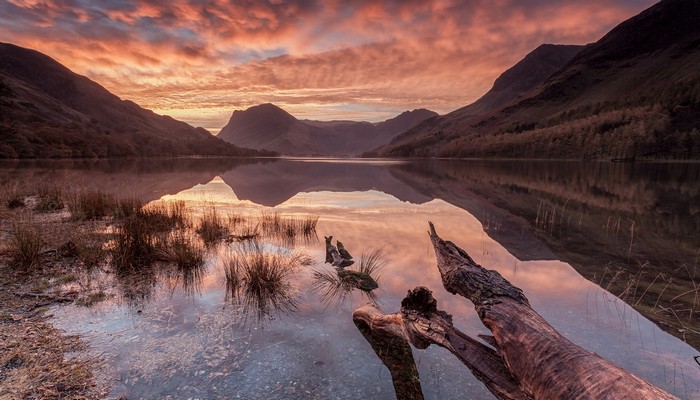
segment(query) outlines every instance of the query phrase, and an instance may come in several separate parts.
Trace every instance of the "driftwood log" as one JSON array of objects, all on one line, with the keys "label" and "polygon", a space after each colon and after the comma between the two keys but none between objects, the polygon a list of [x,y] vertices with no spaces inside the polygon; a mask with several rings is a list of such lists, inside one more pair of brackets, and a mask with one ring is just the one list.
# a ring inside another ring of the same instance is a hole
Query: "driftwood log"
[{"label": "driftwood log", "polygon": [[340,241],[337,241],[337,249],[332,243],[332,236],[325,237],[326,245],[326,262],[337,268],[336,269],[337,275],[340,281],[349,286],[367,292],[369,292],[379,287],[376,281],[368,272],[351,270],[345,268],[354,264],[353,258]]},{"label": "driftwood log", "polygon": [[439,238],[431,222],[429,235],[434,248],[444,287],[451,293],[460,295],[471,300],[482,322],[494,335],[486,340],[494,349],[454,328],[449,315],[439,309],[428,288],[415,288],[402,302],[401,312],[386,315],[373,306],[364,306],[354,311],[354,321],[360,321],[376,333],[403,339],[418,348],[424,348],[432,343],[444,347],[456,355],[498,399],[532,398],[537,399],[676,399],[672,395],[571,342],[556,331],[545,319],[532,309],[522,291],[493,270],[487,270],[480,266],[464,251],[451,242]]}]

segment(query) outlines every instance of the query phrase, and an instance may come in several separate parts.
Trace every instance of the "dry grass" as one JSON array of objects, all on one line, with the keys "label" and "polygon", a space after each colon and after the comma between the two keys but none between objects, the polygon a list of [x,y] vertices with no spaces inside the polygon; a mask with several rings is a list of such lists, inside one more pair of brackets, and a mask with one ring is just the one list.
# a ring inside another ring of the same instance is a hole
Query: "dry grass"
[{"label": "dry grass", "polygon": [[58,187],[44,184],[39,186],[37,203],[34,209],[40,212],[51,212],[61,210],[64,208],[63,195],[62,189]]},{"label": "dry grass", "polygon": [[215,206],[211,206],[206,208],[202,217],[197,225],[196,232],[201,236],[205,243],[211,244],[221,240],[228,235],[228,230],[221,217],[217,212]]},{"label": "dry grass", "polygon": [[148,267],[155,257],[156,245],[156,239],[152,232],[152,228],[148,225],[146,221],[137,215],[123,219],[122,224],[115,228],[115,235],[114,244],[111,250],[112,260],[112,265],[116,273],[120,275],[127,274]]},{"label": "dry grass", "polygon": [[10,264],[19,268],[25,272],[37,266],[41,259],[41,251],[43,243],[43,239],[37,229],[30,224],[25,223],[15,225],[11,233],[11,237],[8,244],[8,251],[10,255]]},{"label": "dry grass", "polygon": [[204,259],[205,249],[196,241],[191,237],[182,232],[178,231],[170,234],[166,239],[164,244],[155,250],[155,255],[158,260],[161,261],[175,264],[180,271],[189,271],[200,268],[204,263]]},{"label": "dry grass", "polygon": [[26,196],[24,192],[17,183],[13,183],[7,185],[2,188],[2,199],[6,206],[10,209],[15,209],[24,206],[24,199]]},{"label": "dry grass", "polygon": [[118,203],[114,196],[98,191],[84,191],[80,192],[72,193],[67,196],[67,202],[68,208],[71,214],[71,218],[75,221],[96,220],[113,215],[118,208]]},{"label": "dry grass", "polygon": [[230,253],[223,257],[224,266],[229,298],[237,303],[241,304],[245,315],[255,314],[259,320],[268,317],[272,317],[275,312],[292,312],[298,308],[294,296],[294,288],[290,282],[291,276],[295,274],[301,266],[310,265],[311,261],[309,257],[302,253],[296,252],[269,252],[255,242],[251,242],[235,252]]},{"label": "dry grass", "polygon": [[[92,375],[89,364],[83,360],[68,358],[64,355],[82,350],[84,346],[76,336],[65,336],[40,318],[22,318],[18,321],[4,321],[0,322],[0,360],[0,399],[75,399],[86,398],[91,390]],[[97,393],[91,395],[97,397]]]}]

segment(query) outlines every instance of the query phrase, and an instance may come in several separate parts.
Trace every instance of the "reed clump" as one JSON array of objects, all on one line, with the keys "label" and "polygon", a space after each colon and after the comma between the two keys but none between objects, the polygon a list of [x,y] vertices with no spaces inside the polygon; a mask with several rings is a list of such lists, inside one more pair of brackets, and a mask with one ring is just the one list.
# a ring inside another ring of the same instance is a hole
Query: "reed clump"
[{"label": "reed clump", "polygon": [[384,257],[381,247],[368,252],[363,252],[360,260],[359,267],[357,271],[347,268],[319,269],[313,272],[313,281],[311,288],[319,294],[322,301],[328,305],[333,304],[338,305],[342,304],[350,293],[355,290],[359,290],[371,303],[378,304],[378,298],[374,291],[379,287],[379,275],[387,262]]},{"label": "reed clump", "polygon": [[213,243],[223,239],[228,235],[228,230],[221,217],[213,206],[204,210],[204,213],[197,226],[196,231],[207,244]]},{"label": "reed clump", "polygon": [[8,245],[8,251],[10,255],[10,264],[25,271],[27,271],[37,266],[41,259],[41,252],[43,240],[38,230],[29,224],[18,224],[13,227]]},{"label": "reed clump", "polygon": [[19,208],[24,206],[24,200],[25,196],[19,185],[17,183],[13,183],[7,185],[3,187],[3,194],[2,192],[3,201],[8,208],[13,209]]},{"label": "reed clump", "polygon": [[319,219],[318,215],[294,216],[290,216],[284,217],[280,214],[276,212],[269,212],[263,211],[260,216],[260,224],[262,233],[268,237],[281,239],[286,243],[294,243],[297,237],[301,236],[305,239],[311,239],[316,237],[316,226]]},{"label": "reed clump", "polygon": [[117,274],[127,274],[142,269],[150,264],[155,259],[156,247],[156,238],[151,228],[144,219],[140,218],[136,215],[123,219],[122,223],[115,227],[114,239],[114,243],[111,250],[113,268]]},{"label": "reed clump", "polygon": [[35,209],[40,212],[51,212],[61,210],[64,208],[63,196],[63,192],[61,188],[57,186],[45,185],[39,185],[38,192],[37,203]]},{"label": "reed clump", "polygon": [[253,242],[242,248],[223,257],[223,261],[228,291],[228,296],[242,305],[244,314],[256,314],[259,320],[276,312],[291,312],[297,309],[293,286],[290,282],[290,277],[296,273],[301,266],[310,265],[311,259],[302,252],[274,252],[266,251],[263,246]]},{"label": "reed clump", "polygon": [[190,224],[187,212],[187,208],[184,201],[173,201],[169,202],[156,202],[142,208],[136,212],[137,216],[145,221],[151,228],[154,232],[166,232],[173,229],[182,228],[186,228]]},{"label": "reed clump", "polygon": [[67,196],[67,203],[71,216],[74,221],[97,220],[111,215],[124,204],[117,201],[115,197],[106,193],[99,191],[80,191]]},{"label": "reed clump", "polygon": [[168,235],[164,243],[156,249],[156,258],[161,261],[175,264],[179,271],[188,271],[202,267],[204,262],[205,249],[196,241],[192,237],[181,231],[176,231]]}]

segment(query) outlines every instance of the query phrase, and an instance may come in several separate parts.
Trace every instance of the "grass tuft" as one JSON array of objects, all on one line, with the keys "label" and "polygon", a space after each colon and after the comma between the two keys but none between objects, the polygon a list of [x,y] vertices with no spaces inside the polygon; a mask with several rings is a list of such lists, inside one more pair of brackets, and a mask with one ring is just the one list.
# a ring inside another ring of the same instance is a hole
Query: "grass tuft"
[{"label": "grass tuft", "polygon": [[68,208],[74,221],[93,220],[97,220],[113,214],[118,207],[118,201],[112,196],[100,191],[84,191],[71,194],[67,198],[67,202]]},{"label": "grass tuft", "polygon": [[114,244],[111,250],[112,260],[112,264],[116,273],[121,275],[140,270],[149,265],[155,259],[156,243],[156,239],[146,221],[137,215],[124,219],[120,225],[115,228],[115,235]]},{"label": "grass tuft", "polygon": [[38,231],[33,227],[29,225],[16,225],[13,229],[11,237],[9,241],[9,251],[11,259],[11,265],[19,268],[25,271],[28,271],[37,265],[41,258],[41,250],[43,242],[42,238]]},{"label": "grass tuft", "polygon": [[14,184],[9,184],[3,187],[3,198],[4,202],[8,208],[13,209],[19,208],[24,206],[24,199],[25,197],[23,193],[20,189],[20,186],[16,183],[12,183]]},{"label": "grass tuft", "polygon": [[297,308],[297,304],[294,298],[294,289],[290,282],[290,277],[298,271],[299,267],[311,264],[311,259],[303,253],[297,252],[269,252],[255,242],[251,242],[240,250],[228,254],[223,260],[229,298],[241,304],[245,315],[256,314],[259,321],[266,317],[271,317],[276,312],[294,312]]},{"label": "grass tuft", "polygon": [[38,200],[35,209],[40,212],[51,212],[61,210],[64,208],[63,195],[63,191],[58,186],[42,185],[38,187]]},{"label": "grass tuft", "polygon": [[206,208],[204,213],[197,226],[196,231],[201,237],[205,243],[210,244],[219,241],[228,235],[228,230],[223,221],[213,206]]},{"label": "grass tuft", "polygon": [[170,234],[166,239],[165,245],[156,249],[156,258],[160,261],[174,263],[180,271],[187,271],[201,267],[204,263],[204,248],[190,237],[179,230]]}]

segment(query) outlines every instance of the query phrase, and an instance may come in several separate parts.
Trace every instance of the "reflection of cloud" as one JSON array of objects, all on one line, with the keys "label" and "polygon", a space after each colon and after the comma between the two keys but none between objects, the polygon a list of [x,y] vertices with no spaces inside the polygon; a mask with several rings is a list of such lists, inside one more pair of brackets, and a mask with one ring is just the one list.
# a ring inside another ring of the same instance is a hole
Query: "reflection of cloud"
[{"label": "reflection of cloud", "polygon": [[43,51],[80,73],[90,76],[117,94],[154,109],[211,127],[223,126],[232,108],[242,108],[264,102],[276,102],[303,117],[343,116],[342,109],[362,105],[380,109],[383,114],[370,116],[379,120],[406,108],[427,107],[443,112],[463,105],[484,94],[498,74],[543,42],[584,43],[596,40],[614,25],[654,2],[649,0],[581,1],[516,1],[512,0],[447,2],[441,1],[335,1],[321,2],[301,0],[250,2],[170,0],[84,2],[51,0],[12,0],[0,3],[0,39]]}]

